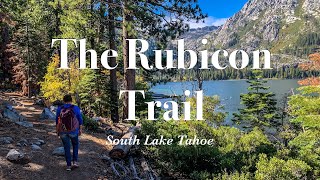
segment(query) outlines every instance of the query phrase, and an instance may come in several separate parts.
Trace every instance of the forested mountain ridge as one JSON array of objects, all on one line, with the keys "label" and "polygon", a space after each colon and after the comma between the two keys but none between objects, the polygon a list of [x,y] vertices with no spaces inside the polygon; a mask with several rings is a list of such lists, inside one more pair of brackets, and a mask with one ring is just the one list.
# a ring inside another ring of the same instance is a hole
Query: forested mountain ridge
[{"label": "forested mountain ridge", "polygon": [[198,28],[193,28],[189,30],[189,31],[185,33],[179,38],[184,39],[185,39],[185,43],[186,47],[192,48],[196,44],[200,44],[202,39],[204,38],[208,38],[209,39],[211,35],[211,33],[217,31],[217,29],[220,27],[214,26],[204,26],[206,27]]},{"label": "forested mountain ridge", "polygon": [[320,29],[320,3],[315,0],[249,0],[240,11],[227,20],[225,24],[217,29],[199,38],[199,39],[206,38],[210,41],[209,49],[227,49],[231,50],[236,49],[242,49],[247,51],[251,51],[257,49],[269,49],[273,54],[273,60],[282,64],[295,64],[306,60],[308,55],[317,50],[317,46],[320,45],[320,33],[318,33]]}]

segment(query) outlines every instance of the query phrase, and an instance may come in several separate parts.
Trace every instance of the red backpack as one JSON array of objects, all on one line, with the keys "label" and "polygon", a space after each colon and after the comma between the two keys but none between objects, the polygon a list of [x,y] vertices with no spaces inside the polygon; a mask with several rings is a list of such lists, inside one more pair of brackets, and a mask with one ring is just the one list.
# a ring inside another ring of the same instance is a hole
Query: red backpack
[{"label": "red backpack", "polygon": [[79,128],[79,123],[78,119],[77,119],[73,109],[74,107],[72,104],[71,106],[67,108],[63,107],[62,106],[61,111],[58,120],[57,128],[57,132],[59,133],[63,132],[64,133],[68,133],[74,131],[78,128]]}]

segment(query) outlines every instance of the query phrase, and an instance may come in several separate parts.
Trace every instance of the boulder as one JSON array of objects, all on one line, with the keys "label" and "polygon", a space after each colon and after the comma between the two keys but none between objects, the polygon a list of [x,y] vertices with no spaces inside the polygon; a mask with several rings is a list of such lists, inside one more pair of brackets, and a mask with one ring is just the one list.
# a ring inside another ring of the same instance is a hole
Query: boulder
[{"label": "boulder", "polygon": [[52,153],[52,155],[59,156],[64,156],[65,154],[64,147],[59,147],[55,149],[54,149]]},{"label": "boulder", "polygon": [[33,144],[40,146],[46,143],[42,140],[37,138],[33,138],[35,139],[30,140],[32,145]]},{"label": "boulder", "polygon": [[0,137],[0,143],[1,145],[6,144],[11,144],[13,142],[13,138],[9,137]]},{"label": "boulder", "polygon": [[48,119],[51,120],[55,120],[55,114],[47,108],[45,108],[42,112],[40,116],[40,120]]},{"label": "boulder", "polygon": [[25,118],[21,115],[16,112],[13,108],[10,108],[13,106],[9,105],[6,105],[6,107],[3,111],[3,116],[11,121],[16,123],[17,124],[28,128],[33,127],[33,124],[25,120]]},{"label": "boulder", "polygon": [[15,149],[11,149],[6,156],[6,158],[10,161],[14,163],[25,164],[26,164],[30,162],[30,158],[27,157],[24,153],[20,152],[19,151]]},{"label": "boulder", "polygon": [[20,140],[17,144],[17,146],[21,147],[26,146],[28,145],[28,141],[25,139],[24,138],[20,139]]},{"label": "boulder", "polygon": [[22,138],[23,139],[20,139],[19,143],[23,146],[27,146],[28,145],[28,141],[26,139]]},{"label": "boulder", "polygon": [[37,141],[41,143],[41,145],[45,144],[45,141],[40,139]]},{"label": "boulder", "polygon": [[31,143],[39,146],[42,144],[40,142],[36,141],[33,143]]},{"label": "boulder", "polygon": [[19,152],[15,149],[11,149],[8,153],[6,157],[9,161],[18,161],[18,160],[23,158],[24,156],[24,154]]},{"label": "boulder", "polygon": [[27,128],[32,128],[33,127],[33,123],[26,121],[17,121],[19,122],[14,122],[17,124]]},{"label": "boulder", "polygon": [[8,109],[4,109],[3,114],[4,117],[9,119],[10,120],[14,122],[24,120],[24,118],[17,113],[13,111]]},{"label": "boulder", "polygon": [[9,161],[17,161],[24,158],[24,154],[22,153],[21,153],[15,149],[11,149],[8,153],[6,157]]},{"label": "boulder", "polygon": [[33,144],[32,146],[31,144],[31,149],[35,151],[37,151],[42,150],[40,146]]}]

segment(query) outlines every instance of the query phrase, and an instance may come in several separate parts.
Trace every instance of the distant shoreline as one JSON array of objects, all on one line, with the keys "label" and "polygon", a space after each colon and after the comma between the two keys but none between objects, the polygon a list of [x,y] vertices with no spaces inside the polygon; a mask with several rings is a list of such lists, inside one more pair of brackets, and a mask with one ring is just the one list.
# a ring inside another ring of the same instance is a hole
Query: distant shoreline
[{"label": "distant shoreline", "polygon": [[[188,80],[184,80],[186,81],[165,81],[156,83],[156,85],[170,83],[175,83],[190,82],[197,82],[197,80],[192,80],[194,81]],[[250,79],[222,79],[220,80],[203,80],[203,82],[218,81],[246,81]],[[296,78],[291,79],[293,78],[264,78],[260,80],[297,80],[297,81],[302,79]]]}]

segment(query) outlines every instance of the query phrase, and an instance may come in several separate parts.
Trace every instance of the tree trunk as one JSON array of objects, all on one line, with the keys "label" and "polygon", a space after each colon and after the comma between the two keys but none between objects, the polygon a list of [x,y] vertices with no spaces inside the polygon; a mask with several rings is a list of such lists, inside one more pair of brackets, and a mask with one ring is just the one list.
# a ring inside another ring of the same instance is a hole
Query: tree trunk
[{"label": "tree trunk", "polygon": [[3,73],[1,77],[0,78],[1,82],[5,82],[5,79],[10,77],[9,74],[9,70],[6,65],[9,61],[6,62],[5,54],[4,53],[7,47],[7,45],[9,42],[9,29],[8,25],[4,24],[1,30],[1,35],[2,43],[0,45],[0,62],[2,73]]},{"label": "tree trunk", "polygon": [[[135,86],[135,70],[131,70],[127,69],[129,66],[129,57],[128,55],[129,51],[129,47],[126,39],[129,39],[130,37],[128,30],[128,29],[132,30],[132,28],[129,28],[127,27],[131,25],[132,18],[128,9],[127,10],[128,4],[127,0],[124,0],[123,11],[123,51],[124,71],[124,89],[127,90],[134,90]],[[126,93],[125,92],[124,97],[123,117],[124,120],[128,118],[128,93]],[[131,31],[130,34],[132,34]]]},{"label": "tree trunk", "polygon": [[61,10],[61,6],[59,1],[58,4],[54,12],[56,21],[55,24],[55,36],[57,37],[61,34],[60,27],[60,19],[59,15]]},{"label": "tree trunk", "polygon": [[[95,29],[93,28],[94,24],[94,14],[93,10],[94,6],[94,1],[92,0],[90,2],[91,5],[90,6],[91,19],[90,17],[90,29]],[[90,41],[90,45],[93,50],[94,48],[94,38],[91,34],[90,40],[88,41]]]},{"label": "tree trunk", "polygon": [[196,77],[198,85],[198,90],[200,90],[198,91],[203,90],[203,76],[202,78],[200,67],[200,63],[198,63],[196,69]]},{"label": "tree trunk", "polygon": [[[118,105],[118,92],[117,75],[117,71],[116,69],[112,69],[111,71],[110,69],[110,86],[111,84],[110,92],[111,112],[111,119],[114,123],[118,123],[119,122]],[[114,16],[113,12],[113,8],[110,7],[113,2],[113,0],[108,0],[109,4],[109,37],[110,35],[109,40],[110,49],[116,50],[115,33]],[[111,57],[113,58],[110,58],[110,63],[111,67],[114,67],[115,66],[117,62],[115,57]]]}]

